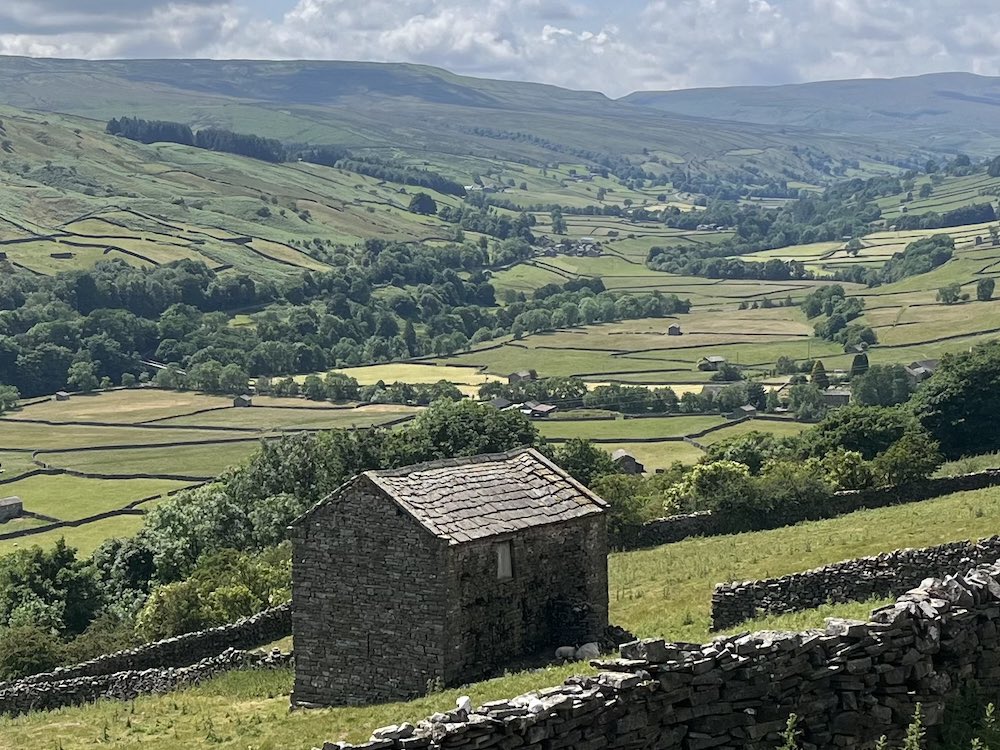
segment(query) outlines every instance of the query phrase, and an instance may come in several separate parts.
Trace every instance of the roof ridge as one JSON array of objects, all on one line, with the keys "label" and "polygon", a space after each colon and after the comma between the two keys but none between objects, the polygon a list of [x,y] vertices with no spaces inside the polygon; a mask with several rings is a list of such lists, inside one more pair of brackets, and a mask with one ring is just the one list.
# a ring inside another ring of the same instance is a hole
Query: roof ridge
[{"label": "roof ridge", "polygon": [[404,476],[422,471],[497,461],[509,459],[528,452],[532,452],[541,455],[533,446],[523,446],[511,450],[495,453],[479,454],[471,456],[436,459],[392,469],[382,469],[365,471],[361,474],[370,478],[383,477],[395,477]]}]

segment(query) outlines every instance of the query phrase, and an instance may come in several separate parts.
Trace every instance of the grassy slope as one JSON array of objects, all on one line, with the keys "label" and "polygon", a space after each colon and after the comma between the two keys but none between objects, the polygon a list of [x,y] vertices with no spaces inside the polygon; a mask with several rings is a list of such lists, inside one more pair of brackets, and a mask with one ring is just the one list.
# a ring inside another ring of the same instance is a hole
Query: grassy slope
[{"label": "grassy slope", "polygon": [[[669,164],[693,159],[706,168],[750,163],[769,172],[789,168],[806,176],[813,174],[806,161],[790,150],[793,145],[808,145],[841,158],[873,157],[877,152],[908,153],[892,144],[876,144],[862,137],[848,139],[804,130],[796,132],[670,116],[647,108],[609,100],[599,94],[538,85],[463,77],[425,66],[327,62],[180,61],[66,61],[5,58],[0,74],[0,101],[14,106],[78,114],[102,120],[128,112],[160,119],[179,119],[201,126],[218,125],[298,142],[337,143],[356,149],[379,148],[381,153],[406,152],[415,161],[459,162],[468,171],[476,170],[476,161],[502,159],[540,163],[556,160],[564,148],[639,155],[645,147]],[[559,145],[556,152],[528,139],[497,139],[470,132],[485,125],[497,130],[528,134]],[[100,85],[101,98],[85,95]]]},{"label": "grassy slope", "polygon": [[[716,581],[779,575],[849,558],[903,547],[982,537],[994,533],[1000,514],[1000,489],[958,494],[926,502],[872,511],[771,531],[687,541],[650,550],[616,554],[610,556],[612,620],[640,634],[699,641],[708,637],[708,599]],[[557,683],[567,675],[582,671],[579,664],[564,668],[517,674],[404,704],[289,713],[287,695],[292,683],[290,672],[229,675],[192,690],[166,696],[143,698],[128,704],[104,702],[91,706],[0,720],[0,747],[74,750],[99,744],[112,750],[141,747],[151,750],[218,748],[225,750],[284,750],[310,747],[328,739],[366,739],[371,729],[385,724],[418,719],[453,704],[457,694],[469,694],[477,703]],[[743,627],[798,628],[821,625],[823,616],[864,616],[873,603],[832,607],[749,623]]]},{"label": "grassy slope", "polygon": [[666,92],[638,92],[625,98],[630,102],[670,112],[754,123],[793,125],[844,132],[874,134],[924,146],[932,142],[943,151],[965,150],[991,156],[1000,142],[1000,131],[996,127],[992,101],[996,94],[999,79],[960,73],[944,73],[905,78],[834,81],[767,87],[735,87]]}]

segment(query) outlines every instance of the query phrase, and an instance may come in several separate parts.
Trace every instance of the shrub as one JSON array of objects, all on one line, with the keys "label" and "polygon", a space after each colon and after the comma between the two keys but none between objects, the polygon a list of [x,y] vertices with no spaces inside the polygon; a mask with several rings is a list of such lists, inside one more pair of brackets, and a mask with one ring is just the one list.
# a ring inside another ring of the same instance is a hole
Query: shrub
[{"label": "shrub", "polygon": [[61,662],[63,657],[62,644],[58,637],[51,631],[33,625],[24,625],[11,628],[0,628],[0,678],[7,680],[14,679],[27,675],[50,670]]},{"label": "shrub", "polygon": [[937,444],[928,433],[921,429],[911,429],[872,462],[873,472],[883,485],[904,485],[925,479],[934,473],[944,461]]},{"label": "shrub", "polygon": [[554,457],[557,464],[572,475],[576,480],[589,487],[599,476],[617,473],[617,468],[608,452],[596,447],[588,440],[574,438],[556,448]]}]

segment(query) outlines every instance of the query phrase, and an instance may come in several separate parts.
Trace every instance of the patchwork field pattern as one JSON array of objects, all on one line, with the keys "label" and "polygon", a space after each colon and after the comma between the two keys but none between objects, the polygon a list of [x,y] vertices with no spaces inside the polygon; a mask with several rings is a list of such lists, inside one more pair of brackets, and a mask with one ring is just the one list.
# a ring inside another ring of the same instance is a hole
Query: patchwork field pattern
[{"label": "patchwork field pattern", "polygon": [[260,443],[286,432],[392,424],[411,418],[419,409],[405,406],[338,406],[299,399],[256,397],[252,408],[234,408],[232,399],[195,393],[180,393],[155,389],[133,389],[74,395],[68,400],[33,403],[0,418],[0,461],[3,467],[0,495],[21,497],[27,516],[0,526],[0,554],[24,545],[50,543],[61,537],[86,553],[108,537],[131,535],[142,525],[142,516],[169,494],[211,480],[225,469],[246,459]]}]

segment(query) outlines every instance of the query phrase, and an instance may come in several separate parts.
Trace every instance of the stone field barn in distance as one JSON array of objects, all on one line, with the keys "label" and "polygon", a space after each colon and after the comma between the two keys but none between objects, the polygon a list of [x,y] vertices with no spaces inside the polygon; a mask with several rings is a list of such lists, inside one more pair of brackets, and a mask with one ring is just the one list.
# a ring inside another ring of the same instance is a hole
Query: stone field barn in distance
[{"label": "stone field barn in distance", "polygon": [[560,646],[596,640],[608,626],[606,503],[532,448],[504,453],[438,461],[394,470],[370,471],[353,478],[293,523],[293,628],[297,664],[292,705],[351,705],[405,699],[425,694],[431,681],[454,685],[481,678],[522,657]]}]

